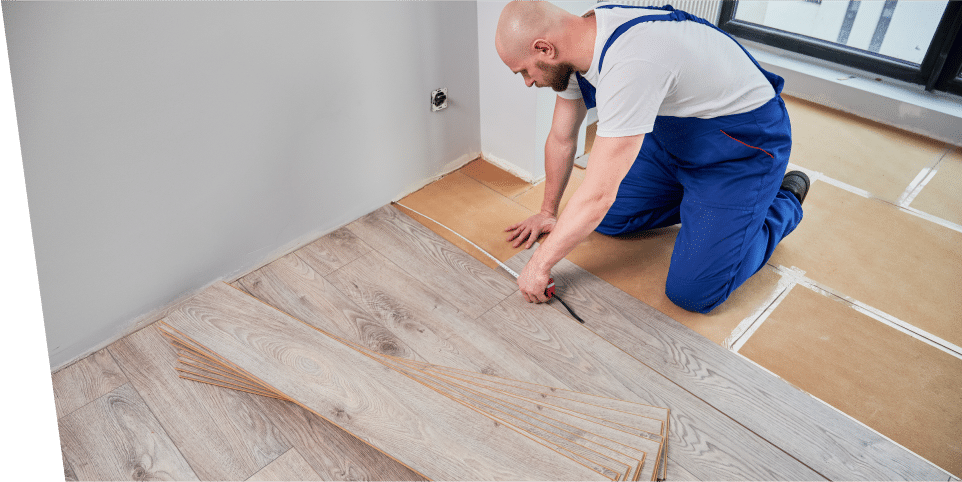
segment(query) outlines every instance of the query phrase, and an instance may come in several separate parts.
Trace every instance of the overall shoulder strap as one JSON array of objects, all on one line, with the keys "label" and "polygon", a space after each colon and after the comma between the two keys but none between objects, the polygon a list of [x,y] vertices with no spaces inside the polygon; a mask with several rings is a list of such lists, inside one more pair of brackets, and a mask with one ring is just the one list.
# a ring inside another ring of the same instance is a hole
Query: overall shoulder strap
[{"label": "overall shoulder strap", "polygon": [[675,9],[669,5],[661,7],[649,7],[618,5],[604,5],[595,8],[599,9],[628,8],[640,8],[665,11],[665,15],[644,15],[628,21],[618,27],[607,40],[600,55],[598,68],[600,73],[606,53],[615,40],[632,27],[640,23],[656,21],[692,21],[706,25],[722,33],[738,45],[758,69],[762,72],[772,85],[776,92],[776,95],[780,93],[784,85],[784,79],[763,69],[754,57],[738,42],[731,35],[710,22],[704,19],[683,11]]}]

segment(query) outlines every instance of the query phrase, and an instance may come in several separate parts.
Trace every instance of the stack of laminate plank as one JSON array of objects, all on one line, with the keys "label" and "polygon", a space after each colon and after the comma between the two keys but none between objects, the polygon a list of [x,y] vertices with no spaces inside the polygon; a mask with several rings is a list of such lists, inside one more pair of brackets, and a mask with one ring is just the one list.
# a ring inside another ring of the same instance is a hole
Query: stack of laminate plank
[{"label": "stack of laminate plank", "polygon": [[428,479],[463,480],[656,480],[664,477],[669,414],[666,409],[381,354],[300,321],[228,285],[218,283],[187,302],[161,322],[161,330],[180,351],[180,377],[295,403],[334,423]]}]

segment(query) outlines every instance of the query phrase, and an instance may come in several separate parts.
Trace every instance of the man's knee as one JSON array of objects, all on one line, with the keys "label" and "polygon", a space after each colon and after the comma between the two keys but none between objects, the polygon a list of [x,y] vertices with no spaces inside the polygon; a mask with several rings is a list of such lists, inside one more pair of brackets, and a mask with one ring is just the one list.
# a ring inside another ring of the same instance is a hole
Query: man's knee
[{"label": "man's knee", "polygon": [[666,295],[676,305],[688,311],[703,313],[708,313],[721,304],[727,299],[730,293],[729,287],[733,281],[729,279],[711,280],[700,280],[696,281],[682,280],[677,277],[669,276],[666,285]]}]

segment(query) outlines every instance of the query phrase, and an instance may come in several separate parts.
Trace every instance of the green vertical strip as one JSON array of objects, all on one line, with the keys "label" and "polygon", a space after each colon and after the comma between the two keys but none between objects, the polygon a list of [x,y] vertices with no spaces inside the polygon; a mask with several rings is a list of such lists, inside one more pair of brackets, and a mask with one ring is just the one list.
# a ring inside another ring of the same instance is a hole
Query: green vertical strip
[{"label": "green vertical strip", "polygon": [[60,442],[50,380],[50,362],[47,356],[47,344],[40,307],[40,287],[37,281],[37,267],[33,251],[33,238],[30,232],[30,219],[27,213],[27,193],[24,181],[16,116],[13,106],[13,90],[10,80],[10,64],[7,54],[6,32],[3,33],[3,47],[0,57],[0,224],[0,252],[3,258],[0,274],[0,298],[2,305],[0,316],[3,364],[3,421],[0,425],[0,461],[4,480],[63,480],[64,475],[60,457]]}]

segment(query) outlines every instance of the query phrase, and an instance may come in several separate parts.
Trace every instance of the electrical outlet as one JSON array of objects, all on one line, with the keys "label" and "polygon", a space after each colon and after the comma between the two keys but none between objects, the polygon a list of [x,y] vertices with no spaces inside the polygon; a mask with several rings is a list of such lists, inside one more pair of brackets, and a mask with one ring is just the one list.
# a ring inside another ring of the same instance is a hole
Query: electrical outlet
[{"label": "electrical outlet", "polygon": [[447,107],[447,88],[439,88],[441,89],[434,90],[431,94],[431,111],[438,111],[443,109]]}]

